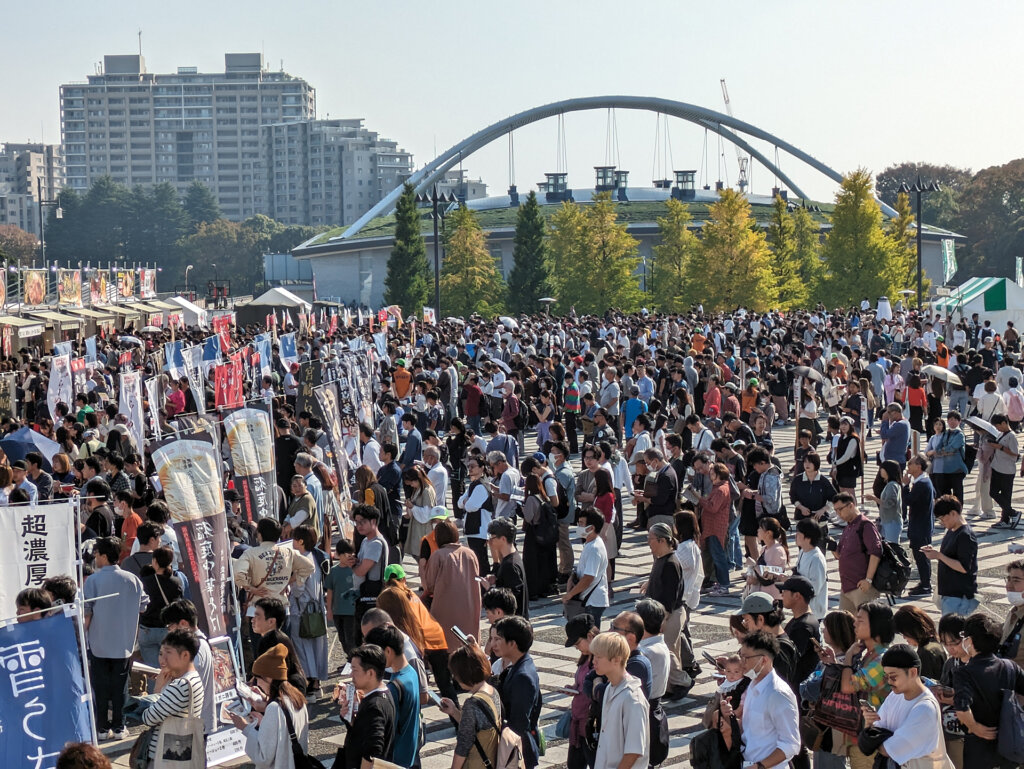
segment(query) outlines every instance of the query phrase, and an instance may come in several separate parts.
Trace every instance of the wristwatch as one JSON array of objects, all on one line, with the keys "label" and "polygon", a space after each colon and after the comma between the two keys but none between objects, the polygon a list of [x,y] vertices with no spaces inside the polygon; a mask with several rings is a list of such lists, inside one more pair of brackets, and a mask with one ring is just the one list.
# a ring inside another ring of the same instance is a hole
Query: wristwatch
[{"label": "wristwatch", "polygon": [[755,765],[755,769],[767,769],[761,761],[758,761]]}]

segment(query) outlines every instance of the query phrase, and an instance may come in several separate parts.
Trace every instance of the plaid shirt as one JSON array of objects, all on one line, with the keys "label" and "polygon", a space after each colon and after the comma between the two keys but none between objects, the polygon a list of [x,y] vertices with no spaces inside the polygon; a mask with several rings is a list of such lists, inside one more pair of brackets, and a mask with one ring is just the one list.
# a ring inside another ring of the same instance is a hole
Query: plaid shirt
[{"label": "plaid shirt", "polygon": [[857,656],[853,664],[853,679],[857,683],[859,690],[866,693],[869,704],[876,709],[880,707],[890,691],[881,662],[882,656],[888,648],[878,644],[873,650]]}]

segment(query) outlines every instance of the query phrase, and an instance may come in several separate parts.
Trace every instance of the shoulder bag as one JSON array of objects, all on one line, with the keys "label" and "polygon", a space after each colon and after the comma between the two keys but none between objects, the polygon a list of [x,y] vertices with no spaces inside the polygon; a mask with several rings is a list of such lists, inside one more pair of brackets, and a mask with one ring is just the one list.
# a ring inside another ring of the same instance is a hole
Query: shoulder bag
[{"label": "shoulder bag", "polygon": [[156,752],[152,759],[153,769],[205,769],[207,764],[205,748],[204,725],[202,719],[194,713],[192,696],[193,686],[191,679],[185,678],[189,691],[189,717],[169,717],[159,727]]},{"label": "shoulder bag", "polygon": [[314,756],[310,756],[303,749],[296,735],[291,715],[284,703],[278,701],[278,705],[284,718],[290,741],[294,765],[294,769],[326,769],[322,762]]}]

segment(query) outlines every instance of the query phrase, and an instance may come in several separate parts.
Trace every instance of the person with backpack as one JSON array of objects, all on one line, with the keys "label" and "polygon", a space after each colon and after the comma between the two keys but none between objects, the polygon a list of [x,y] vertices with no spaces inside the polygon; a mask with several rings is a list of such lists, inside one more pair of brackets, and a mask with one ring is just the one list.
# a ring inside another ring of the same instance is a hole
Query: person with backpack
[{"label": "person with backpack", "polygon": [[737,614],[741,617],[744,629],[749,633],[765,631],[771,634],[776,640],[780,650],[775,656],[773,668],[780,677],[789,683],[793,691],[797,691],[801,681],[794,680],[797,664],[797,650],[795,644],[785,633],[782,624],[784,617],[781,599],[776,599],[768,593],[758,591],[749,593],[743,601]]},{"label": "person with backpack", "polygon": [[875,599],[881,594],[872,584],[882,557],[882,538],[875,524],[860,512],[852,494],[840,493],[833,500],[834,513],[846,524],[838,543],[836,553],[838,560],[841,593],[839,608],[852,612],[861,604]]},{"label": "person with backpack", "polygon": [[1024,395],[1019,388],[1020,380],[1015,377],[1010,377],[1008,381],[1008,388],[1002,395],[1004,401],[1006,405],[1006,413],[1012,428],[1015,432],[1018,432],[1024,419]]},{"label": "person with backpack", "polygon": [[641,769],[648,765],[650,752],[649,705],[641,690],[640,681],[626,672],[626,662],[630,655],[630,649],[624,637],[611,631],[596,635],[590,643],[589,649],[592,655],[595,672],[608,680],[603,694],[600,732],[593,769]]},{"label": "person with backpack", "polygon": [[542,477],[536,471],[543,469],[533,457],[529,457],[521,464],[521,473],[525,480],[525,497],[522,507],[524,526],[523,562],[526,572],[529,576],[530,600],[539,600],[557,592],[557,555],[558,527],[557,512]]},{"label": "person with backpack", "polygon": [[448,664],[452,677],[461,689],[471,693],[460,709],[451,699],[446,697],[441,699],[440,710],[457,722],[456,741],[453,751],[452,769],[518,769],[518,761],[510,766],[508,761],[499,761],[500,726],[502,722],[502,702],[498,691],[488,682],[491,674],[491,668],[486,656],[478,644],[462,645],[452,654]]}]

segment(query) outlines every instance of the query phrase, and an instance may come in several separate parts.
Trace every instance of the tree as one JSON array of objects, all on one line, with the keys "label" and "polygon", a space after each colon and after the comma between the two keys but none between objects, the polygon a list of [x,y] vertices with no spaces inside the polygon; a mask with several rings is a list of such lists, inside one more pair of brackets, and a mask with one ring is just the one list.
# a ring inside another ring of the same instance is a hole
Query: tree
[{"label": "tree", "polygon": [[767,310],[775,305],[777,295],[775,281],[771,266],[771,252],[767,246],[765,234],[760,230],[751,215],[750,204],[746,197],[731,189],[723,189],[719,200],[710,207],[708,219],[702,229],[703,240],[701,249],[688,265],[687,281],[691,288],[691,302],[700,301],[706,310],[731,310],[740,306],[759,311]]},{"label": "tree", "polygon": [[895,207],[901,184],[913,185],[920,179],[923,183],[936,182],[942,186],[940,191],[925,194],[922,199],[922,218],[924,222],[946,228],[954,228],[959,210],[959,201],[973,177],[971,170],[947,165],[939,165],[924,163],[906,162],[890,166],[877,175],[875,186],[876,192],[880,199],[887,204]]},{"label": "tree", "polygon": [[161,183],[149,189],[138,187],[132,189],[129,210],[130,219],[125,223],[126,256],[135,262],[157,262],[172,274],[183,271],[180,264],[179,241],[190,232],[188,217],[173,186],[168,183]]},{"label": "tree", "polygon": [[966,253],[959,261],[968,275],[1011,276],[1015,275],[1015,257],[1024,253],[1024,159],[1017,159],[1000,166],[994,166],[978,172],[967,187],[960,199],[960,211],[955,229],[968,237]]},{"label": "tree", "polygon": [[406,183],[397,203],[395,242],[389,257],[385,282],[385,303],[399,305],[405,315],[419,314],[424,306],[428,304],[430,296],[431,272],[427,261],[425,245],[421,232],[420,218],[416,208],[415,189]]},{"label": "tree", "polygon": [[183,203],[183,207],[187,215],[193,231],[197,230],[200,224],[213,222],[221,218],[221,212],[216,198],[210,189],[200,181],[194,180],[187,189]]},{"label": "tree", "polygon": [[786,310],[806,307],[813,287],[805,281],[801,273],[796,237],[796,226],[793,215],[788,211],[788,203],[777,194],[774,199],[767,234],[767,241],[774,255],[771,263],[778,306]]},{"label": "tree", "polygon": [[582,208],[574,202],[566,200],[549,220],[546,254],[547,267],[558,313],[566,314],[578,303],[582,304],[585,291],[585,282],[588,269],[586,261],[589,255],[586,239],[587,221]]},{"label": "tree", "polygon": [[33,259],[39,251],[38,238],[14,225],[0,225],[0,263],[15,265],[26,264],[31,265]]},{"label": "tree", "polygon": [[538,309],[540,300],[551,293],[545,253],[545,221],[540,209],[535,192],[531,190],[525,203],[518,210],[515,236],[514,265],[509,277],[509,291],[508,302],[510,311],[517,313],[535,313]]},{"label": "tree", "polygon": [[[897,195],[894,207],[898,215],[888,222],[887,233],[893,244],[897,258],[903,263],[903,269],[899,277],[900,283],[904,286],[916,286],[916,224],[914,215],[911,209],[910,198],[907,193],[901,192]],[[923,277],[922,282],[923,293],[927,293],[930,283],[927,279]]]},{"label": "tree", "polygon": [[828,235],[823,250],[823,258],[825,269],[822,292],[825,301],[832,307],[853,305],[865,296],[876,298],[883,295],[891,297],[907,286],[905,257],[897,243],[882,230],[883,217],[880,208],[873,196],[871,175],[865,169],[859,169],[844,177],[832,217],[832,229]]},{"label": "tree", "polygon": [[251,291],[262,275],[262,269],[254,274],[251,269],[251,238],[247,238],[240,224],[222,218],[213,222],[200,224],[196,232],[182,240],[182,252],[187,264],[194,264],[195,274],[191,279],[195,281],[195,285],[203,285],[209,280],[216,278],[230,278],[232,293],[246,293]]},{"label": "tree", "polygon": [[792,214],[793,225],[794,257],[800,278],[808,288],[808,303],[817,302],[819,298],[823,269],[821,258],[821,242],[820,227],[805,208],[799,206]]},{"label": "tree", "polygon": [[477,313],[484,317],[493,317],[501,313],[504,307],[505,283],[486,245],[486,237],[474,213],[462,205],[448,220],[448,232],[445,244],[445,255],[440,278],[441,302],[446,314],[465,317]]},{"label": "tree", "polygon": [[689,304],[691,292],[687,282],[688,266],[690,261],[700,250],[700,241],[690,228],[691,218],[687,205],[678,200],[669,199],[666,204],[666,216],[658,218],[660,242],[653,247],[653,257],[648,287],[653,297],[653,304],[659,311],[672,312],[685,308]]}]

